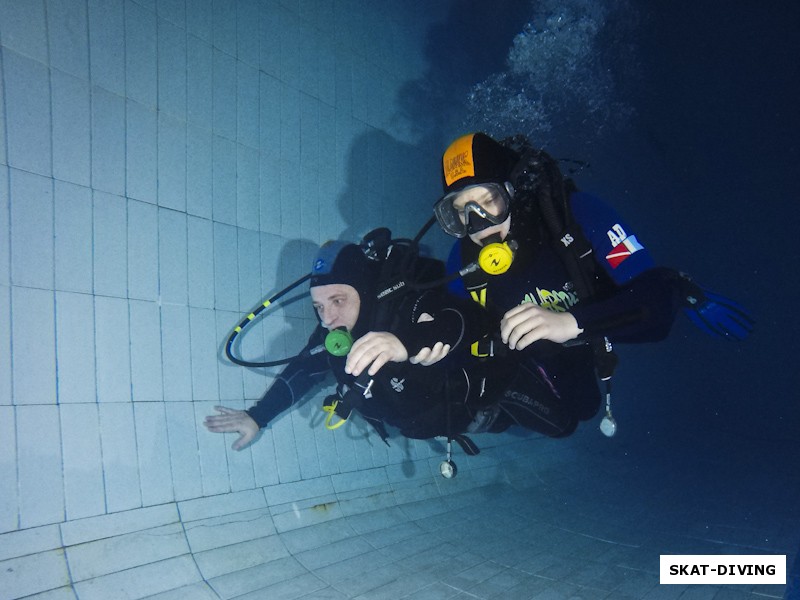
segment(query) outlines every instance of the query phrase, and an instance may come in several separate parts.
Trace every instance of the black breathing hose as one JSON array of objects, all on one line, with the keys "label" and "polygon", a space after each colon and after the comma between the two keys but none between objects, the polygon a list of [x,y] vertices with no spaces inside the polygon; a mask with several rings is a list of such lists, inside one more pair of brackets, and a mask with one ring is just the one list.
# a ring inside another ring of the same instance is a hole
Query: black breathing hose
[{"label": "black breathing hose", "polygon": [[309,273],[291,284],[282,290],[265,300],[234,328],[227,341],[225,348],[225,353],[228,359],[232,362],[238,365],[248,367],[269,367],[276,366],[288,363],[299,355],[292,356],[277,360],[257,362],[244,360],[237,357],[233,354],[232,348],[234,341],[241,331],[263,312],[267,307],[276,302],[286,294],[311,278],[311,274]]}]

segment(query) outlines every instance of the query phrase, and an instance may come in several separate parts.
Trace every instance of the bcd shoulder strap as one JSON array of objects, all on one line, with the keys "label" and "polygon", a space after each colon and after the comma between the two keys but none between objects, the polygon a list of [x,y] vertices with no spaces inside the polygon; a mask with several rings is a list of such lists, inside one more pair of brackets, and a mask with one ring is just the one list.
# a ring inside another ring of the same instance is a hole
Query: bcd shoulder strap
[{"label": "bcd shoulder strap", "polygon": [[[603,275],[594,257],[594,250],[579,223],[574,218],[570,204],[570,196],[578,189],[572,180],[563,176],[557,160],[542,150],[535,149],[523,138],[518,136],[508,140],[522,156],[514,176],[521,180],[520,192],[533,194],[552,240],[553,246],[575,287],[579,300],[587,300],[596,294],[598,281]],[[607,338],[591,339],[598,376],[605,381],[610,380],[618,360]]]}]

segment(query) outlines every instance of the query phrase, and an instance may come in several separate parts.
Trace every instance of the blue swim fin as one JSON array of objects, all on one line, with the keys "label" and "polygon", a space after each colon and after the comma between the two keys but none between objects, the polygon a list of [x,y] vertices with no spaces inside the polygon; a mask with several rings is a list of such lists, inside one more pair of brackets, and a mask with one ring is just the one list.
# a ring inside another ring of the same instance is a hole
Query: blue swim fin
[{"label": "blue swim fin", "polygon": [[684,278],[685,304],[684,311],[688,318],[699,328],[711,336],[736,341],[741,341],[747,338],[752,331],[755,323],[751,313],[735,301],[726,297],[715,293],[701,287],[688,278],[685,274],[681,274]]}]

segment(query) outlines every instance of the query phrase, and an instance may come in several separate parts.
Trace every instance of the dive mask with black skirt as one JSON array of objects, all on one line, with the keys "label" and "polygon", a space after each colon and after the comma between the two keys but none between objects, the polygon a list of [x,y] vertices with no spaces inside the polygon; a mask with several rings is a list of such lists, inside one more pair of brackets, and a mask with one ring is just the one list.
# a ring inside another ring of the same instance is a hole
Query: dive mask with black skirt
[{"label": "dive mask with black skirt", "polygon": [[485,183],[477,185],[468,186],[462,189],[445,195],[434,205],[434,213],[439,224],[445,233],[458,238],[462,238],[479,232],[489,227],[503,223],[508,218],[514,190],[510,183]]}]

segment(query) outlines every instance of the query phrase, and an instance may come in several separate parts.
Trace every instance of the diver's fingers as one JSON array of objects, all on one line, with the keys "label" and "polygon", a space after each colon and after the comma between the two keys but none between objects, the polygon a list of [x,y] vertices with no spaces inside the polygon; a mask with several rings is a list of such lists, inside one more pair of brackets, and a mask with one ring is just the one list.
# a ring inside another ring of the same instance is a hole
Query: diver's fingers
[{"label": "diver's fingers", "polygon": [[415,356],[409,358],[409,362],[412,364],[420,364],[425,365],[426,359],[430,356],[432,352],[432,348],[425,347],[420,350]]},{"label": "diver's fingers", "polygon": [[216,432],[229,432],[238,431],[246,421],[246,419],[252,419],[243,411],[239,411],[242,414],[218,416],[209,416],[204,421],[204,425],[209,431]]},{"label": "diver's fingers", "polygon": [[354,342],[347,356],[345,366],[345,372],[352,375],[358,376],[365,367],[371,362],[370,354],[374,336],[373,332],[369,332]]},{"label": "diver's fingers", "polygon": [[[544,310],[532,304],[528,303],[526,304],[518,305],[506,312],[501,320],[500,327],[501,337],[503,342],[510,345],[520,337],[529,331],[535,324],[540,317],[540,313]],[[525,331],[521,333],[519,327],[523,327]],[[511,340],[512,332],[515,334]]]},{"label": "diver's fingers", "polygon": [[357,376],[365,369],[377,361],[377,368],[371,367],[368,372],[372,375],[388,361],[401,362],[408,359],[408,353],[404,346],[396,336],[387,332],[370,332],[355,342],[346,360],[345,372]]},{"label": "diver's fingers", "polygon": [[205,417],[204,426],[210,431],[216,433],[238,433],[240,434],[236,441],[230,446],[235,450],[240,450],[251,442],[259,432],[260,428],[253,418],[245,411],[226,409],[224,415]]},{"label": "diver's fingers", "polygon": [[204,420],[204,426],[211,432],[223,433],[237,431],[239,428],[239,420],[216,418]]},{"label": "diver's fingers", "polygon": [[523,350],[533,343],[547,338],[544,332],[544,328],[539,327],[517,338],[509,347],[516,350]]},{"label": "diver's fingers", "polygon": [[527,302],[515,306],[510,309],[504,314],[504,318],[508,318],[513,316],[518,313],[527,311],[532,307],[537,307],[537,305],[529,302]]},{"label": "diver's fingers", "polygon": [[214,408],[221,414],[213,415],[209,415],[205,417],[204,422],[205,426],[212,425],[218,426],[222,424],[231,423],[235,423],[238,419],[240,413],[245,412],[239,410],[231,409],[221,406],[215,406]]},{"label": "diver's fingers", "polygon": [[380,352],[375,358],[369,367],[367,372],[370,376],[374,376],[385,364],[391,360],[391,355],[387,352]]},{"label": "diver's fingers", "polygon": [[370,366],[381,351],[381,337],[375,332],[371,331],[354,342],[345,362],[345,373],[349,373],[356,376],[360,375],[363,370]]},{"label": "diver's fingers", "polygon": [[542,338],[544,332],[536,331],[543,327],[544,323],[544,315],[545,311],[533,305],[522,305],[507,312],[501,321],[501,327],[500,329],[502,341],[508,345],[510,349],[517,349],[517,344],[524,336],[528,336],[526,340],[528,345]]},{"label": "diver's fingers", "polygon": [[404,346],[396,336],[384,332],[384,335],[377,336],[371,347],[372,353],[367,357],[372,359],[368,369],[368,375],[373,376],[388,362],[402,362],[408,359],[408,353]]},{"label": "diver's fingers", "polygon": [[[437,343],[437,347],[441,344],[441,348],[437,350],[435,347],[434,355],[428,360],[437,362],[442,359],[446,357],[449,353],[451,349],[451,345],[449,344]],[[431,361],[429,364],[433,364]]]},{"label": "diver's fingers", "polygon": [[251,443],[257,434],[259,429],[257,425],[255,425],[255,430],[251,427],[247,427],[242,430],[240,430],[240,434],[237,440],[232,444],[231,449],[238,451],[242,449],[246,446]]},{"label": "diver's fingers", "polygon": [[576,320],[573,315],[568,312],[553,312],[534,305],[522,305],[523,310],[508,311],[501,321],[501,338],[511,349],[522,350],[534,342],[545,339],[557,343],[562,343],[578,337],[583,330],[579,328]]},{"label": "diver's fingers", "polygon": [[374,359],[376,355],[374,340],[362,337],[355,343],[347,356],[345,367],[345,372],[356,376],[360,375],[362,371],[368,367]]},{"label": "diver's fingers", "polygon": [[232,449],[238,451],[245,445],[250,442],[246,439],[247,437],[246,433],[242,432],[238,438],[231,446]]},{"label": "diver's fingers", "polygon": [[521,350],[531,344],[544,338],[546,329],[543,325],[540,319],[530,319],[516,326],[508,332],[507,339],[507,343],[510,349],[515,350]]},{"label": "diver's fingers", "polygon": [[367,369],[369,375],[374,375],[385,363],[389,361],[391,357],[389,353],[374,346],[372,346],[365,349],[345,370],[352,375],[357,376]]},{"label": "diver's fingers", "polygon": [[413,364],[419,364],[423,366],[429,366],[438,362],[447,356],[451,348],[450,344],[445,344],[441,342],[437,342],[432,348],[423,348],[418,354],[408,360]]}]

